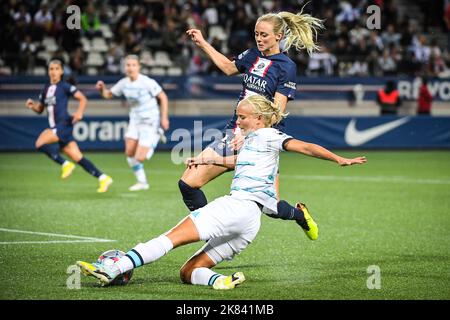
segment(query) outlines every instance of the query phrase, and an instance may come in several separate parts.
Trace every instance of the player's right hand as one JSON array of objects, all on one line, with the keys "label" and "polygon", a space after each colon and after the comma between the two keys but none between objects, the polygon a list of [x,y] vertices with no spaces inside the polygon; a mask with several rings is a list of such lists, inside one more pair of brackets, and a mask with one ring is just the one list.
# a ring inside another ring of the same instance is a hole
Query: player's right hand
[{"label": "player's right hand", "polygon": [[101,89],[102,91],[105,87],[105,83],[104,82],[100,80],[100,81],[97,82],[95,88],[100,91]]},{"label": "player's right hand", "polygon": [[26,107],[30,109],[33,109],[34,101],[32,99],[28,99],[26,102]]},{"label": "player's right hand", "polygon": [[186,31],[186,34],[191,37],[191,39],[197,46],[201,46],[201,45],[205,40],[200,30],[196,29],[190,29]]}]

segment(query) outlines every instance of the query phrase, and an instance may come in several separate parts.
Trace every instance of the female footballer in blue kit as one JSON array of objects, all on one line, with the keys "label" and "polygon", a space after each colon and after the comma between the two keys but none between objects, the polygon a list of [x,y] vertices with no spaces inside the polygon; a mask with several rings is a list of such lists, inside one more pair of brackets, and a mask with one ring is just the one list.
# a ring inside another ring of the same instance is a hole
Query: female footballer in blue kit
[{"label": "female footballer in blue kit", "polygon": [[[63,65],[62,61],[56,59],[49,62],[48,73],[51,82],[46,84],[41,94],[38,103],[29,98],[26,102],[26,106],[30,109],[40,114],[46,109],[48,115],[49,127],[42,132],[35,143],[36,149],[44,153],[51,159],[62,166],[62,173],[61,178],[65,179],[70,176],[75,168],[75,164],[66,160],[59,154],[59,150],[52,147],[50,144],[59,143],[60,147],[72,160],[84,168],[87,172],[95,177],[99,179],[99,187],[96,192],[102,193],[106,192],[113,181],[109,176],[103,173],[91,162],[82,154],[72,134],[73,128],[73,124],[82,119],[87,101],[86,97],[73,85],[63,81]],[[71,116],[68,112],[68,100],[72,96],[80,102],[77,111]]]},{"label": "female footballer in blue kit", "polygon": [[[258,18],[254,30],[257,47],[248,50],[242,53],[233,61],[214,49],[203,37],[200,31],[192,28],[186,32],[198,47],[203,50],[216,65],[227,75],[243,74],[242,82],[243,86],[238,102],[253,94],[259,94],[279,104],[283,113],[288,101],[294,99],[296,87],[296,65],[284,52],[288,51],[292,46],[299,50],[306,49],[310,54],[318,48],[314,41],[317,30],[323,27],[321,20],[302,13],[295,14],[288,12],[279,13],[268,13]],[[207,200],[200,188],[229,169],[222,167],[205,165],[197,168],[187,168],[179,181],[179,187],[186,205],[192,211],[202,207],[207,204]],[[236,113],[227,125],[223,140],[212,142],[199,156],[231,155],[239,146],[240,135],[236,123]],[[290,212],[293,208],[282,203],[279,218],[292,220]],[[282,122],[275,127],[282,131],[285,123]],[[278,173],[275,184],[278,196]]]},{"label": "female footballer in blue kit", "polygon": [[[245,249],[255,238],[259,230],[262,210],[277,211],[278,201],[275,195],[274,176],[278,168],[279,153],[285,150],[335,162],[341,166],[346,166],[366,163],[366,157],[358,157],[351,159],[341,157],[320,146],[295,139],[271,127],[285,117],[279,106],[260,95],[253,95],[239,102],[237,109],[237,124],[245,137],[244,143],[238,155],[225,157],[214,153],[212,157],[201,155],[197,158],[187,159],[188,167],[219,166],[235,170],[230,194],[216,199],[205,206],[192,212],[169,231],[145,243],[138,244],[114,264],[108,265],[76,261],[85,275],[96,277],[104,285],[108,285],[118,276],[131,270],[158,260],[173,249],[193,242],[207,241],[205,245],[198,251],[181,267],[180,275],[182,282],[198,285],[210,286],[218,290],[228,290],[245,281],[244,273],[240,272],[227,276],[215,272],[211,269],[222,261],[231,259]],[[317,231],[317,226],[311,216],[305,212],[303,220]]]}]

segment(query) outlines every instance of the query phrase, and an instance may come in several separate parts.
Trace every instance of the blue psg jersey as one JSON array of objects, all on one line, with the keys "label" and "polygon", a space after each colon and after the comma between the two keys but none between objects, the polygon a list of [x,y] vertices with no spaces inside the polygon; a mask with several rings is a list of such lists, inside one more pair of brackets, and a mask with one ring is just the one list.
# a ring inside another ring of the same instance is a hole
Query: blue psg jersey
[{"label": "blue psg jersey", "polygon": [[[256,48],[251,48],[239,55],[235,60],[235,64],[237,68],[242,75],[242,81],[243,89],[240,94],[238,102],[251,95],[260,94],[273,101],[276,91],[291,100],[295,99],[296,83],[296,65],[288,56],[283,53],[276,54],[269,56],[265,56]],[[233,128],[236,126],[235,122],[237,117],[236,114],[226,128]]]},{"label": "blue psg jersey", "polygon": [[68,111],[68,100],[78,89],[74,86],[68,83],[60,81],[56,84],[47,84],[44,88],[39,97],[40,103],[45,106],[47,111],[49,124],[50,128],[53,128],[57,126],[64,126],[71,123],[71,117]]}]

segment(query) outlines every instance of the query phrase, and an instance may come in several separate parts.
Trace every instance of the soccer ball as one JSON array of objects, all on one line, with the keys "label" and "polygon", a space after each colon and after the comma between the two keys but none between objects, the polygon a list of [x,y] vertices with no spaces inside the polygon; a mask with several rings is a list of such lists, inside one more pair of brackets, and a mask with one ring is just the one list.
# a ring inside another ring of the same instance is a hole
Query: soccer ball
[{"label": "soccer ball", "polygon": [[[121,257],[125,256],[125,252],[116,249],[112,249],[105,252],[101,254],[97,260],[97,263],[101,264],[105,266],[110,266],[116,263]],[[111,285],[126,285],[131,279],[133,273],[133,269],[129,271],[120,275],[114,279],[111,283]]]}]

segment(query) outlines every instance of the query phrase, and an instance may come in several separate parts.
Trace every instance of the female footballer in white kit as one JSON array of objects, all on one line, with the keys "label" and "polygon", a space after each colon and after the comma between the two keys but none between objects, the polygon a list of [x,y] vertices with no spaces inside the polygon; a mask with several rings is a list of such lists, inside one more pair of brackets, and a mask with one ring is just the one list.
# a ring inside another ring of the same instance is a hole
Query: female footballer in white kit
[{"label": "female footballer in white kit", "polygon": [[125,151],[128,163],[132,169],[138,182],[129,188],[130,191],[148,190],[149,186],[145,172],[143,163],[146,159],[150,159],[160,139],[160,134],[159,129],[168,130],[169,126],[168,111],[168,97],[158,83],[154,80],[140,73],[140,67],[139,58],[134,55],[128,55],[125,59],[125,72],[127,76],[115,84],[111,89],[107,89],[103,81],[98,81],[96,87],[100,92],[103,98],[110,99],[114,96],[119,97],[124,96],[130,107],[129,124],[125,137]]},{"label": "female footballer in white kit", "polygon": [[[366,157],[347,159],[339,156],[320,146],[295,139],[271,127],[282,119],[284,115],[278,106],[260,95],[253,95],[241,101],[237,108],[237,124],[245,137],[244,143],[238,155],[224,158],[220,156],[191,158],[187,160],[187,166],[208,165],[217,165],[236,169],[230,194],[216,199],[205,206],[192,212],[169,231],[145,243],[138,244],[115,264],[109,266],[78,261],[77,265],[81,268],[84,274],[96,277],[104,285],[111,283],[117,276],[128,271],[159,259],[173,249],[179,246],[199,241],[207,241],[205,245],[184,264],[180,271],[181,280],[185,283],[211,286],[215,289],[222,290],[232,289],[246,279],[241,271],[225,277],[210,269],[225,259],[230,259],[248,246],[259,232],[262,209],[277,212],[277,199],[274,183],[279,161],[279,153],[284,150],[291,151],[335,162],[342,166],[366,163]],[[311,216],[305,210],[305,218],[310,226],[317,226]]]}]

